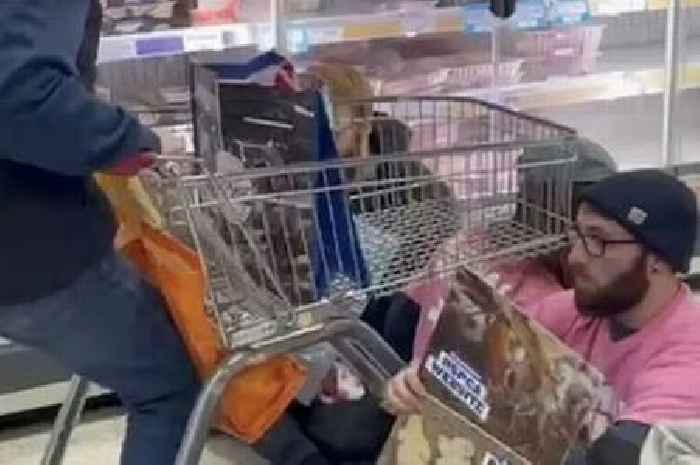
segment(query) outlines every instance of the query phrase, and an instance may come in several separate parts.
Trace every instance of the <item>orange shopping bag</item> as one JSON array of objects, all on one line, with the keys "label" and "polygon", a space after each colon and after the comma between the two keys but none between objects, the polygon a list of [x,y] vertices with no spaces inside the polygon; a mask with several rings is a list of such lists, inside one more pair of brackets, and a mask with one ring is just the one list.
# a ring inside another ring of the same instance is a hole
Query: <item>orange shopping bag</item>
[{"label": "orange shopping bag", "polygon": [[[105,175],[97,175],[96,180],[108,197],[114,209],[120,228],[118,247],[146,276],[162,293],[168,304],[168,308],[185,344],[191,359],[201,377],[205,379],[212,375],[225,353],[220,344],[217,331],[205,313],[204,306],[206,279],[197,256],[193,251],[161,230],[162,219],[139,179]],[[222,399],[216,425],[221,430],[252,444],[260,439],[277,420],[301,389],[306,379],[306,370],[291,355],[273,359],[244,371],[231,382]]]},{"label": "orange shopping bag", "polygon": [[[183,339],[192,360],[201,377],[205,379],[212,375],[225,354],[220,344],[216,329],[205,313],[204,305],[205,289],[205,277],[197,255],[190,249],[163,231],[144,223],[141,227],[140,237],[123,246],[122,251],[147,277],[162,293],[168,304],[171,315]],[[220,430],[251,444],[259,440],[279,418],[304,385],[306,378],[306,370],[293,356],[282,356],[249,368],[232,380],[222,399],[216,425]]]}]

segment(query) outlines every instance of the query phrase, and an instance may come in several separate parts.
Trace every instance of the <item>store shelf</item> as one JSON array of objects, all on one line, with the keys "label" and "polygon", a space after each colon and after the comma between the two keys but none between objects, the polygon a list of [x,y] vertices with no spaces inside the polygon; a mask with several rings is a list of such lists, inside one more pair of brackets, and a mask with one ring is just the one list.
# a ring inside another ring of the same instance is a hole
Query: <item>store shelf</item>
[{"label": "store shelf", "polygon": [[[500,88],[495,92],[499,101],[523,110],[529,110],[570,105],[601,100],[611,100],[629,97],[658,94],[663,92],[665,81],[664,64],[664,50],[662,46],[647,46],[642,46],[605,50],[599,61],[596,72],[583,76],[560,76],[537,82],[525,83]],[[693,39],[687,43],[685,64],[681,78],[682,89],[700,88],[700,39]],[[485,98],[494,98],[494,90],[489,89],[481,91],[461,93]]]},{"label": "store shelf", "polygon": [[[613,15],[636,12],[664,10],[668,8],[669,0],[589,0],[591,11],[594,16],[598,16]],[[687,0],[683,2],[683,8],[700,6],[700,0]]]},{"label": "store shelf", "polygon": [[256,45],[261,35],[269,34],[269,26],[254,24],[237,23],[224,26],[187,28],[125,35],[107,36],[101,39],[98,62],[102,63],[134,59],[182,54],[192,52],[212,50],[222,50],[226,48]]},{"label": "store shelf", "polygon": [[[669,0],[647,0],[647,10],[660,10],[667,9],[669,4]],[[682,2],[682,8],[691,7],[695,7],[700,6],[700,0],[686,0]]]},{"label": "store shelf", "polygon": [[[420,7],[371,13],[339,15],[324,15],[306,18],[291,18],[286,21],[287,37],[287,47],[291,53],[306,52],[311,46],[357,40],[368,40],[389,38],[414,37],[419,35],[455,32],[478,33],[490,30],[495,20],[485,2],[464,7],[438,8]],[[263,49],[272,47],[272,33],[270,23],[238,23],[225,26],[195,28],[103,37],[98,60],[103,63],[129,59],[171,55],[204,50],[219,50],[232,47],[256,45]],[[519,10],[509,22],[513,28],[546,27],[545,8],[542,0],[523,0],[519,5]],[[587,9],[584,0],[567,0],[568,7],[567,11]]]},{"label": "store shelf", "polygon": [[255,24],[244,24],[240,23],[223,26],[191,28],[124,35],[106,36],[101,39],[98,62],[102,63],[151,57],[164,56],[207,50],[220,50],[231,47],[255,45],[260,31]]},{"label": "store shelf", "polygon": [[616,15],[625,13],[645,11],[647,8],[647,0],[589,0],[591,11],[594,16],[599,16]]},{"label": "store shelf", "polygon": [[[427,9],[422,8],[415,10],[386,11],[373,14],[326,16],[298,19],[290,19],[287,23],[287,41],[292,52],[300,52],[313,45],[355,40],[364,40],[393,37],[411,37],[419,34],[464,31],[466,19],[463,8]],[[98,60],[103,63],[128,59],[171,55],[204,50],[219,50],[232,47],[258,45],[263,49],[271,46],[272,35],[269,23],[237,23],[229,25],[214,27],[203,27],[103,37]]]}]

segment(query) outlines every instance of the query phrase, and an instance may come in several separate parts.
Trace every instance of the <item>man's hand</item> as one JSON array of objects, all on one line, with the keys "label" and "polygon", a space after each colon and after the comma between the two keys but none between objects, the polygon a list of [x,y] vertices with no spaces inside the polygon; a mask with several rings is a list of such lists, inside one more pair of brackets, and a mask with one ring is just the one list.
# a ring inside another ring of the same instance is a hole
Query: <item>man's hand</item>
[{"label": "man's hand", "polygon": [[146,152],[141,152],[135,155],[131,156],[120,162],[116,165],[103,171],[107,174],[115,176],[124,176],[128,177],[137,175],[142,170],[150,167],[156,162],[156,154],[148,151]]},{"label": "man's hand", "polygon": [[382,404],[385,410],[394,415],[406,415],[420,413],[422,409],[424,400],[427,394],[426,390],[419,378],[419,366],[413,363],[411,366],[403,370],[390,380],[386,388],[384,400]]}]

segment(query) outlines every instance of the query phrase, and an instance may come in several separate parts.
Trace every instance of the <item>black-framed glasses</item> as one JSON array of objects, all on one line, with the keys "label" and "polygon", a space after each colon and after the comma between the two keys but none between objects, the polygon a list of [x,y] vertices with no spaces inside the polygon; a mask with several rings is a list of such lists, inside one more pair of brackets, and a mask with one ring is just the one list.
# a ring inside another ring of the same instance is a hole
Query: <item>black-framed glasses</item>
[{"label": "black-framed glasses", "polygon": [[569,228],[568,233],[568,238],[571,248],[581,242],[588,255],[597,258],[603,257],[606,253],[608,245],[629,244],[636,244],[639,242],[635,239],[621,240],[607,240],[594,234],[583,234],[578,227],[574,225]]}]

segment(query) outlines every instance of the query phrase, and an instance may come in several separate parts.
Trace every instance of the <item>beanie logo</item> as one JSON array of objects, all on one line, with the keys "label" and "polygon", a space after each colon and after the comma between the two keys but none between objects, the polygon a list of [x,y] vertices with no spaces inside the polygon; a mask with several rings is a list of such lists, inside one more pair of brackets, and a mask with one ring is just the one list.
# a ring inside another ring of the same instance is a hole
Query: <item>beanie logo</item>
[{"label": "beanie logo", "polygon": [[630,222],[638,226],[643,225],[648,217],[648,215],[645,211],[638,207],[632,207],[629,211],[627,218]]}]

